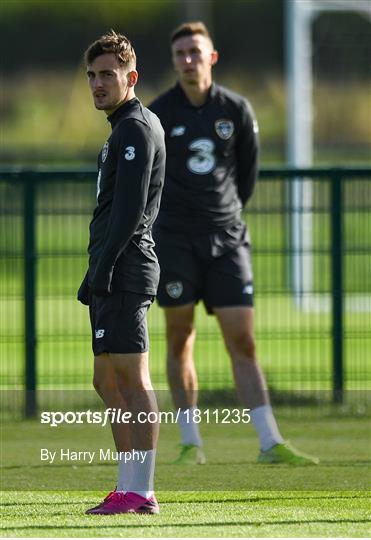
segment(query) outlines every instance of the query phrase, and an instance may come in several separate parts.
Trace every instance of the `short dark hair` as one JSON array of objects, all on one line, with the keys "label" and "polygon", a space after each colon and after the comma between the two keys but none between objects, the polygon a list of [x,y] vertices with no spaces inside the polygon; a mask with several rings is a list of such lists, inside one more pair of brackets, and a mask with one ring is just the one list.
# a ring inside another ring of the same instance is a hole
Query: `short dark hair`
[{"label": "short dark hair", "polygon": [[207,28],[203,22],[199,21],[193,21],[191,22],[187,22],[183,23],[179,26],[172,32],[170,40],[171,44],[172,44],[178,39],[182,37],[198,34],[202,35],[210,40],[211,44],[213,44],[211,37]]},{"label": "short dark hair", "polygon": [[130,70],[136,68],[136,55],[133,47],[129,39],[125,36],[116,32],[111,29],[110,31],[103,35],[89,46],[84,55],[85,63],[89,65],[99,56],[103,54],[110,53],[114,54],[118,62],[124,66],[128,67]]}]

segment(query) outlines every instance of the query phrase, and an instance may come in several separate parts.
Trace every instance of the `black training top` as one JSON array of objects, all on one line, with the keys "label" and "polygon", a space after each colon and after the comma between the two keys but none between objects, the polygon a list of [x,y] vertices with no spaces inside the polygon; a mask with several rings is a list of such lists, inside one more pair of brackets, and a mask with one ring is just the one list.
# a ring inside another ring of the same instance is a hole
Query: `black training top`
[{"label": "black training top", "polygon": [[142,105],[138,99],[134,98],[121,106],[108,118],[112,128],[112,133],[100,152],[98,160],[97,203],[90,227],[89,258],[89,283],[92,293],[99,295],[109,294],[110,290],[123,290],[152,295],[156,294],[159,277],[159,267],[153,248],[154,244],[151,233],[151,227],[158,213],[165,172],[165,147],[163,130],[157,117]]},{"label": "black training top", "polygon": [[257,174],[258,149],[257,124],[252,108],[245,98],[216,84],[211,87],[208,100],[201,108],[192,106],[179,84],[166,92],[153,102],[149,107],[160,118],[165,134],[167,157],[165,182],[160,211],[156,224],[174,230],[196,232],[210,232],[222,229],[237,222],[240,218],[241,210],[253,192]]}]

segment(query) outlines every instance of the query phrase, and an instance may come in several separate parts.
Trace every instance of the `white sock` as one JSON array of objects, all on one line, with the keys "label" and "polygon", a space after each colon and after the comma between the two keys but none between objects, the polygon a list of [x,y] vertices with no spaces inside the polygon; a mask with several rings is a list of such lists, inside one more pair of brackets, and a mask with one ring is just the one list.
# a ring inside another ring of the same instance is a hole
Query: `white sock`
[{"label": "white sock", "polygon": [[202,445],[202,441],[199,430],[199,424],[193,421],[193,412],[198,407],[194,406],[186,409],[179,410],[178,420],[178,424],[181,432],[181,436],[182,444],[187,445],[192,444],[201,447]]},{"label": "white sock", "polygon": [[154,473],[155,465],[156,449],[152,449],[150,450],[133,450],[133,459],[131,462],[131,477],[129,481],[126,485],[126,491],[133,492],[146,498],[151,497],[154,493]]},{"label": "white sock", "polygon": [[252,410],[250,413],[251,418],[259,437],[261,450],[265,451],[271,448],[275,445],[284,441],[279,431],[272,409],[270,405],[262,405]]},{"label": "white sock", "polygon": [[117,486],[116,490],[126,492],[127,490],[127,485],[129,485],[132,474],[132,465],[131,461],[125,461],[123,457],[124,451],[119,455],[118,466],[118,477]]}]

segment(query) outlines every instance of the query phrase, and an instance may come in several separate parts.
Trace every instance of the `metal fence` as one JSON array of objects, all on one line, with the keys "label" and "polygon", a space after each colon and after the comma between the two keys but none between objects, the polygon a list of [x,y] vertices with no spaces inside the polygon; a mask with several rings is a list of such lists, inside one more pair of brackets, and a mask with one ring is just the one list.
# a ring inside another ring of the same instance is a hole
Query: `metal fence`
[{"label": "metal fence", "polygon": [[[334,401],[342,402],[349,390],[360,396],[370,387],[371,325],[371,168],[296,169],[280,168],[261,170],[256,191],[244,214],[252,237],[256,309],[256,329],[258,353],[274,395],[303,396],[321,393]],[[32,415],[37,407],[37,397],[42,390],[63,391],[91,388],[92,368],[89,325],[87,309],[76,301],[76,290],[86,270],[87,258],[88,226],[95,203],[95,172],[91,170],[4,170],[0,170],[0,246],[1,306],[0,317],[1,390],[13,396],[15,392],[23,396],[14,406],[24,407],[27,415]],[[197,309],[197,337],[195,355],[201,389],[223,391],[234,388],[227,354],[214,318],[207,315],[201,304]],[[162,311],[154,304],[149,313],[152,379],[156,388],[166,388],[164,323]]]}]

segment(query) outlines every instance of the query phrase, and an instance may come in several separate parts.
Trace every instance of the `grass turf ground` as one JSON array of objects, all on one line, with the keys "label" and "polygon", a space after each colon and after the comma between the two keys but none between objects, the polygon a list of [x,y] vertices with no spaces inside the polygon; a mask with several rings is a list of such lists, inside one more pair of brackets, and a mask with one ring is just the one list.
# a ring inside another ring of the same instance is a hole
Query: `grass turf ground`
[{"label": "grass turf ground", "polygon": [[356,492],[214,492],[163,492],[158,494],[161,502],[161,513],[157,516],[124,515],[112,516],[85,516],[84,511],[95,503],[103,494],[95,492],[13,492],[3,494],[4,513],[1,530],[3,536],[24,537],[211,537],[367,537],[370,529],[369,509],[370,499],[369,494]]},{"label": "grass turf ground", "polygon": [[367,476],[369,426],[367,418],[350,418],[337,415],[321,417],[317,414],[287,414],[277,409],[281,431],[300,448],[319,456],[322,462],[316,467],[296,468],[255,464],[259,444],[250,425],[201,424],[208,463],[201,467],[177,467],[169,463],[176,454],[177,431],[174,425],[161,425],[156,474],[157,495],[161,504],[161,514],[157,516],[85,516],[83,512],[102,498],[115,483],[116,463],[56,463],[49,465],[40,462],[40,447],[55,449],[59,447],[91,450],[112,446],[110,430],[84,425],[75,430],[45,426],[36,421],[3,423],[3,457],[2,480],[3,519],[2,532],[3,536],[106,537],[153,537],[292,536],[367,536],[370,525],[369,513],[370,495]]}]

